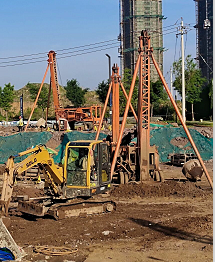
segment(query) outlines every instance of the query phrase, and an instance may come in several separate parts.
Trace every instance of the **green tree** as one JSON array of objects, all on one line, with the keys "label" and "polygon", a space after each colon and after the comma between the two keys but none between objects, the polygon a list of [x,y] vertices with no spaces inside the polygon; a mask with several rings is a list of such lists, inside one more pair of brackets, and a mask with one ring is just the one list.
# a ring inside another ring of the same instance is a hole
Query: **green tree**
[{"label": "green tree", "polygon": [[109,86],[109,80],[105,81],[103,80],[102,82],[98,84],[98,86],[96,90],[96,94],[99,96],[99,100],[103,103],[105,103],[106,97],[108,92]]},{"label": "green tree", "polygon": [[[2,94],[2,87],[0,87],[0,106],[1,110],[3,107]],[[2,112],[1,111],[1,113],[2,113]]]},{"label": "green tree", "polygon": [[64,87],[66,91],[66,97],[73,103],[75,107],[79,107],[83,105],[85,101],[85,96],[84,98],[85,93],[89,90],[88,88],[82,89],[79,84],[77,80],[75,79],[70,79],[72,80],[67,80],[67,85]]},{"label": "green tree", "polygon": [[7,85],[6,83],[3,89],[0,89],[1,95],[1,100],[0,98],[2,108],[5,110],[6,114],[6,119],[8,122],[8,113],[12,106],[13,101],[14,97],[14,85],[11,85],[9,82]]},{"label": "green tree", "polygon": [[[47,106],[48,100],[48,94],[49,92],[47,88],[43,86],[40,93],[37,103],[38,108],[40,108],[44,111]],[[35,101],[36,98],[40,87],[40,85],[31,83],[28,83],[26,86],[28,89],[30,93],[30,96],[33,101]]]},{"label": "green tree", "polygon": [[[202,87],[206,80],[206,79],[202,77],[201,72],[201,71],[197,69],[193,59],[192,60],[191,55],[188,55],[185,60],[185,100],[191,104],[192,118],[193,122],[194,120],[194,111],[193,106],[196,102],[200,102],[201,100],[200,96],[202,91]],[[175,80],[173,84],[176,90],[182,95],[182,79],[181,75],[182,69],[182,59],[180,58],[179,60],[173,63],[173,72],[175,76]]]},{"label": "green tree", "polygon": [[[122,82],[125,89],[127,93],[128,95],[129,93],[131,84],[133,76],[131,73],[131,70],[127,68],[125,68],[123,77]],[[138,92],[139,80],[137,76],[135,83],[135,84],[131,101],[131,103],[135,111],[137,111],[138,97]],[[127,103],[127,99],[125,97],[121,88],[120,87],[119,97],[120,111],[120,115],[123,115]]]},{"label": "green tree", "polygon": [[[168,96],[165,91],[163,87],[162,81],[160,80],[155,81],[157,82],[151,82],[150,85],[150,94],[151,112],[151,116],[153,116],[153,112],[154,108],[157,109],[161,107],[165,104],[166,107],[167,105],[163,102],[167,101]],[[159,114],[157,111],[156,109],[156,113]]]},{"label": "green tree", "polygon": [[210,108],[213,109],[213,78],[208,85],[209,91],[208,95],[210,99]]}]

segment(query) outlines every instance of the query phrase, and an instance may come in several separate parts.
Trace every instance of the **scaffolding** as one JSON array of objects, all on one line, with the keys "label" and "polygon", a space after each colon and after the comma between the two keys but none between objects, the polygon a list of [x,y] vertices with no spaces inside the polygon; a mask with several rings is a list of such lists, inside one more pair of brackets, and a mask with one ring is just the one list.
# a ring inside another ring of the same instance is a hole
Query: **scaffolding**
[{"label": "scaffolding", "polygon": [[[142,30],[146,30],[150,33],[151,39],[151,44],[154,49],[154,55],[162,71],[163,69],[163,43],[162,24],[162,20],[165,18],[162,14],[162,1],[146,0],[120,0],[120,51],[121,65],[123,65],[123,72],[125,68],[131,69],[131,73],[133,74],[135,66],[135,62],[138,56],[138,37]],[[153,68],[151,75],[152,81],[157,81],[158,77],[155,69]]]}]

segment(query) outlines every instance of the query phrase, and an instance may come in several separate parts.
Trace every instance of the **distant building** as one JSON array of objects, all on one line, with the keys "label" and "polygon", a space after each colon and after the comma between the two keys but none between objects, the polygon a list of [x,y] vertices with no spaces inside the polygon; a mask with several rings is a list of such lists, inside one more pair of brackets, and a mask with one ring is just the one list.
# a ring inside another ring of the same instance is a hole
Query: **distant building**
[{"label": "distant building", "polygon": [[196,51],[199,64],[199,68],[202,72],[203,76],[207,78],[208,82],[213,78],[213,0],[193,0],[195,1],[196,9],[196,32],[197,40],[196,38],[197,49]]},{"label": "distant building", "polygon": [[[139,39],[140,34],[141,36],[141,31],[146,29],[151,37],[151,45],[154,51],[153,54],[160,67],[161,71],[163,71],[163,45],[162,22],[163,18],[162,11],[162,0],[120,0],[120,34],[119,39],[121,43],[119,52],[121,59],[121,74],[123,74],[125,68],[129,68],[133,74],[138,55]],[[151,80],[155,81],[159,78],[157,74],[156,70],[152,65],[151,70]]]}]

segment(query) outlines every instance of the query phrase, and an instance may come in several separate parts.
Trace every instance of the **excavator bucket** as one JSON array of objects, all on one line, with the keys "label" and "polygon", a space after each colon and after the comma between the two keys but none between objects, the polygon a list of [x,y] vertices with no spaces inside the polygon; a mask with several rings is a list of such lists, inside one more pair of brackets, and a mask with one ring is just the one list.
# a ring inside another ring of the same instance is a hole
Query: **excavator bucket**
[{"label": "excavator bucket", "polygon": [[20,211],[20,212],[28,214],[37,216],[41,217],[45,215],[46,210],[45,206],[42,205],[38,203],[35,203],[31,201],[19,201],[18,204],[18,211]]},{"label": "excavator bucket", "polygon": [[14,159],[12,155],[7,161],[4,173],[3,174],[3,187],[0,202],[0,209],[6,217],[8,214],[8,210],[10,201],[12,196],[14,181],[14,174],[13,176],[14,170]]}]

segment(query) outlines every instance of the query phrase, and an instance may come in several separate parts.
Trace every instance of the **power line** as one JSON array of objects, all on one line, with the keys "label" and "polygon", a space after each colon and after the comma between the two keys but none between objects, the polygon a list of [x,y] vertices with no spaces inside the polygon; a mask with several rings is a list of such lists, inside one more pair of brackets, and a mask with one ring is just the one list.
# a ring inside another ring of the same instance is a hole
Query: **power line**
[{"label": "power line", "polygon": [[174,61],[175,63],[176,52],[177,44],[177,40],[178,38],[176,34],[176,38],[175,49],[174,57]]},{"label": "power line", "polygon": [[[0,62],[0,64],[7,64],[11,63],[22,62],[32,60],[44,58],[44,56],[40,57],[30,58],[23,59],[20,59],[12,61]],[[108,43],[110,44],[102,45],[98,46],[85,49],[79,50],[74,51],[60,54],[61,55],[72,53],[74,53],[87,50],[92,49],[100,48],[101,47],[108,46],[116,44],[117,43]]]},{"label": "power line", "polygon": [[58,52],[64,51],[68,50],[80,48],[89,46],[96,45],[109,42],[117,41],[118,43],[118,40],[116,39],[112,39],[110,40],[99,42],[92,44],[85,45],[74,47],[68,48],[57,50],[55,51]]},{"label": "power line", "polygon": [[58,52],[58,55],[63,55],[72,53],[76,53],[82,51],[84,51],[97,48],[108,46],[114,45],[117,43],[112,43],[108,44],[95,47],[88,48],[86,49],[78,50],[70,52],[68,52],[60,54]]},{"label": "power line", "polygon": [[59,67],[57,60],[56,59],[57,67],[57,68],[59,75],[61,83],[61,86],[63,86],[62,81],[61,75]]},{"label": "power line", "polygon": [[[108,40],[100,42],[90,44],[79,46],[68,48],[56,50],[58,52],[71,49],[75,49],[84,47],[94,45],[96,45],[109,42],[113,41],[117,41],[117,39],[110,39],[112,40]],[[49,52],[40,52],[38,53],[30,54],[15,56],[8,57],[2,58],[4,57],[0,58],[1,60],[10,59],[23,57],[34,56],[43,54],[47,54]]]},{"label": "power line", "polygon": [[[75,54],[67,56],[61,57],[59,55],[58,60],[64,58],[70,57],[83,55],[87,54],[101,51],[110,49],[118,47],[118,45],[117,45],[115,46],[114,46],[106,48],[101,49],[88,52],[81,53],[79,54]],[[17,64],[6,65],[2,66],[0,64],[0,68],[12,66],[24,65],[28,64],[32,64],[40,62],[44,62],[46,60],[38,60],[40,61],[35,61],[23,63]]]},{"label": "power line", "polygon": [[83,55],[96,52],[105,50],[118,47],[118,45],[111,47],[98,50],[87,52],[79,54],[71,55],[62,57],[58,56],[58,59],[70,57],[76,56]]},{"label": "power line", "polygon": [[177,25],[178,20],[177,19],[176,23],[168,26],[164,26],[163,28],[173,27],[173,26]]},{"label": "power line", "polygon": [[175,35],[175,31],[173,31],[168,33],[162,34],[164,35],[173,34],[174,33]]},{"label": "power line", "polygon": [[[6,57],[1,57],[0,60],[6,60],[16,58],[22,58],[26,57],[37,56],[37,57],[28,58],[15,60],[13,61],[4,61],[0,63],[0,67],[12,66],[28,64],[33,63],[43,62],[44,61],[44,56],[38,56],[41,55],[48,54],[48,52],[41,52],[37,53],[29,54],[16,56]],[[60,54],[58,54],[58,58],[61,55],[77,53],[78,52],[82,52],[86,50],[92,49],[103,48],[104,46],[108,46],[116,44],[119,41],[116,39],[111,39],[109,40],[103,41],[90,44],[73,47],[56,50],[56,52],[61,52],[69,50],[73,50],[83,48],[85,49],[68,52]],[[175,24],[169,25],[162,28],[166,30],[162,30],[161,34],[165,35],[175,33],[175,29],[173,32],[174,26],[176,26],[178,21],[178,19]],[[69,57],[74,56],[91,53],[90,52],[87,52],[79,54],[75,55],[67,56],[65,57]],[[159,31],[152,31],[152,35],[154,33],[160,33]],[[9,64],[9,65],[2,66],[1,64]],[[99,49],[92,52],[95,52],[100,51]],[[43,60],[36,61],[34,60],[39,60],[37,59],[43,59]],[[17,62],[24,62],[24,63],[18,63],[17,65]],[[33,61],[31,62],[26,62],[26,64],[25,61]],[[10,63],[16,63],[11,65],[10,66]],[[113,46],[112,48],[116,47],[118,46]],[[167,33],[163,33],[163,32],[169,32]],[[105,44],[106,45],[102,45],[100,44]],[[195,29],[191,29],[189,30],[193,30]],[[86,47],[90,47],[89,48],[85,48]],[[107,49],[111,49],[109,48],[105,48]],[[105,50],[106,49],[103,49],[100,50]],[[98,45],[100,46],[95,46]]]},{"label": "power line", "polygon": [[[83,48],[89,46],[97,45],[100,44],[109,42],[118,41],[117,39],[111,39],[109,40],[103,41],[89,44],[85,45],[78,46],[74,47],[72,47],[56,50],[56,52],[60,52],[63,51],[76,49]],[[36,56],[44,54],[46,54],[49,52],[37,52],[39,53],[35,53],[23,55],[14,56],[6,57],[0,57],[0,60],[4,60],[8,59],[19,58],[25,57]],[[175,27],[173,26],[177,25],[178,19],[175,24],[170,25],[166,26],[163,27],[163,29],[171,27]],[[166,29],[168,30],[163,30],[164,32],[167,31],[172,30],[170,29]],[[40,58],[42,57],[39,57],[38,59]],[[35,58],[33,59],[37,59],[37,58]]]},{"label": "power line", "polygon": [[212,73],[213,71],[210,67],[206,61],[199,52],[199,55],[202,59],[203,61],[211,71]]}]

